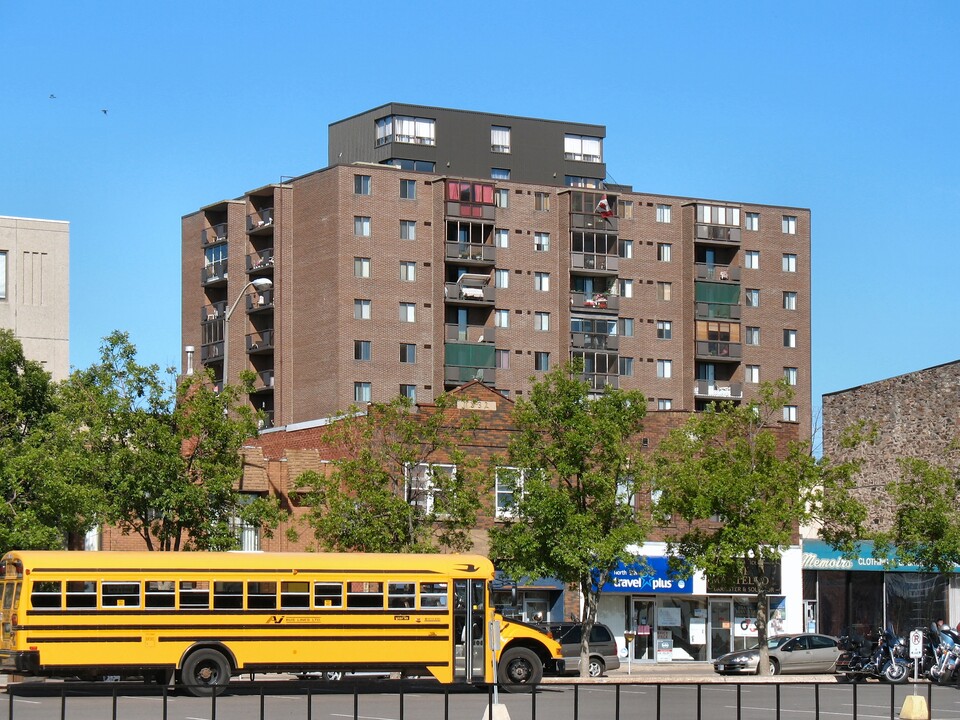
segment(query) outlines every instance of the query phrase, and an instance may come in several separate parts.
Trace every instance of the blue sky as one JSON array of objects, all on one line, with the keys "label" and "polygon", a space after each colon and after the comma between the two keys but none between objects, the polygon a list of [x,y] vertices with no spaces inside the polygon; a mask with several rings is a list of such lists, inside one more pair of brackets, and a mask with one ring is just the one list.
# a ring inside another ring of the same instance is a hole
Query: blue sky
[{"label": "blue sky", "polygon": [[176,366],[180,356],[180,217],[207,204],[326,166],[326,125],[389,100],[607,125],[605,157],[610,178],[644,192],[809,207],[813,214],[813,369],[815,405],[822,394],[960,358],[960,328],[953,299],[958,267],[950,264],[960,216],[960,42],[960,2],[641,2],[573,3],[566,0],[464,5],[446,2],[364,3],[293,0],[276,3],[208,0],[144,2],[0,1],[0,215],[59,219],[71,222],[71,366],[83,368],[96,361],[101,338],[116,328],[129,332],[144,361]]}]

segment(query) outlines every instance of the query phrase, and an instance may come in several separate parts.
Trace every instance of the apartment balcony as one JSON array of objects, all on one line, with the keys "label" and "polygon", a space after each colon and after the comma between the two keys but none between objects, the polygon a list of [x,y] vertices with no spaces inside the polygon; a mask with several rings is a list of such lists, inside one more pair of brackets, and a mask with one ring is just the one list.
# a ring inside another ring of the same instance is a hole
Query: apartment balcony
[{"label": "apartment balcony", "polygon": [[452,365],[444,365],[444,384],[448,386],[459,386],[474,380],[479,380],[486,385],[494,386],[496,381],[496,369],[492,367],[476,367]]},{"label": "apartment balcony", "polygon": [[724,320],[741,321],[741,305],[720,303],[696,302],[696,319],[701,320]]},{"label": "apartment balcony", "polygon": [[274,221],[274,209],[271,207],[261,209],[247,215],[246,221],[247,231],[250,234],[260,234],[272,232]]},{"label": "apartment balcony", "polygon": [[246,255],[246,271],[248,275],[259,275],[272,274],[274,266],[274,252],[272,247],[264,250]]},{"label": "apartment balcony", "polygon": [[599,275],[603,276],[610,275],[617,275],[619,271],[619,257],[615,255],[599,254],[576,252],[571,252],[571,271],[578,274]]},{"label": "apartment balcony", "polygon": [[224,317],[227,307],[227,302],[217,302],[201,307],[201,323],[207,323],[217,321]]},{"label": "apartment balcony", "polygon": [[614,389],[619,389],[619,375],[615,374],[591,373],[585,373],[580,377],[588,383],[591,392],[602,392],[608,387]]},{"label": "apartment balcony", "polygon": [[228,261],[225,259],[210,263],[201,269],[201,285],[206,286],[215,286],[224,285],[228,278]]},{"label": "apartment balcony", "polygon": [[605,333],[571,332],[571,347],[577,349],[619,351],[619,336]]},{"label": "apartment balcony", "polygon": [[570,294],[570,304],[571,310],[578,311],[616,314],[619,310],[619,296],[602,293],[586,294],[579,292],[574,292]]},{"label": "apartment balcony", "polygon": [[478,275],[464,274],[457,283],[444,283],[444,298],[446,303],[458,305],[494,306],[496,297],[496,288],[489,286],[489,275]]},{"label": "apartment balcony", "polygon": [[739,245],[741,242],[741,228],[736,227],[698,223],[695,226],[695,241],[700,242]]},{"label": "apartment balcony", "polygon": [[728,360],[734,362],[739,362],[742,357],[742,347],[741,343],[737,343],[721,341],[702,341],[698,340],[696,343],[696,358],[719,360]]},{"label": "apartment balcony", "polygon": [[255,393],[266,392],[273,392],[274,386],[274,371],[273,368],[259,372],[254,379],[253,384],[253,390]]},{"label": "apartment balcony", "polygon": [[473,219],[494,220],[496,215],[496,206],[492,204],[486,204],[471,202],[452,201],[448,200],[445,204],[445,214],[449,217],[456,217]]},{"label": "apartment balcony", "polygon": [[617,233],[619,230],[619,219],[615,215],[610,217],[604,218],[599,214],[594,212],[582,213],[574,212],[570,214],[571,225],[571,229],[589,230],[608,233]]},{"label": "apartment balcony", "polygon": [[272,310],[274,307],[274,292],[272,289],[259,292],[248,293],[246,296],[246,313],[251,314]]},{"label": "apartment balcony", "polygon": [[715,265],[704,263],[695,263],[696,279],[718,282],[739,282],[741,278],[741,268],[738,266],[726,265]]},{"label": "apartment balcony", "polygon": [[200,358],[202,363],[222,362],[223,360],[224,344],[222,340],[217,342],[201,345],[200,352]]},{"label": "apartment balcony", "polygon": [[742,384],[725,382],[702,380],[697,380],[694,389],[694,393],[697,398],[705,398],[717,400],[739,400],[743,398]]},{"label": "apartment balcony", "polygon": [[454,261],[466,265],[495,265],[497,254],[497,247],[491,244],[485,244],[450,242],[445,242],[445,257],[447,261]]},{"label": "apartment balcony", "polygon": [[449,323],[444,325],[445,329],[445,338],[446,342],[457,343],[483,343],[494,344],[496,341],[496,327],[473,325],[461,326],[457,324]]},{"label": "apartment balcony", "polygon": [[227,228],[226,223],[221,223],[201,231],[202,246],[206,246],[228,241]]},{"label": "apartment balcony", "polygon": [[274,348],[274,329],[268,329],[258,332],[247,334],[246,339],[246,350],[248,354],[263,354],[272,352]]},{"label": "apartment balcony", "polygon": [[265,410],[260,410],[261,416],[258,422],[258,429],[262,430],[269,429],[274,427],[274,410]]}]

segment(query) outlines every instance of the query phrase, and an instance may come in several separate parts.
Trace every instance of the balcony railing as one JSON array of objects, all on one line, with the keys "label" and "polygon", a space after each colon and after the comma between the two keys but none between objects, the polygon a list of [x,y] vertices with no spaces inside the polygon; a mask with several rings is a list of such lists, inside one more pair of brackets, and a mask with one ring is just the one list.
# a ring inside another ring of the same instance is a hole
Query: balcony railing
[{"label": "balcony railing", "polygon": [[721,400],[726,399],[742,399],[743,395],[742,388],[742,384],[738,383],[720,382],[704,380],[698,380],[695,385],[694,393],[698,397],[704,397],[717,399]]},{"label": "balcony railing", "polygon": [[575,271],[580,270],[587,271],[591,273],[607,273],[616,274],[619,270],[619,257],[615,255],[600,254],[576,252],[571,252],[571,269]]},{"label": "balcony railing", "polygon": [[571,345],[573,348],[594,350],[608,350],[619,351],[619,336],[602,333],[571,332]]},{"label": "balcony railing", "polygon": [[585,294],[581,292],[574,292],[570,294],[570,301],[571,309],[579,311],[596,311],[610,313],[615,313],[619,311],[619,296],[600,293],[589,294]]},{"label": "balcony railing", "polygon": [[226,311],[227,304],[225,301],[210,304],[202,307],[201,310],[201,322],[212,322],[223,318]]},{"label": "balcony railing", "polygon": [[491,367],[485,367],[481,368],[473,367],[444,365],[444,382],[448,385],[460,385],[475,380],[479,380],[487,385],[495,386],[496,376],[496,369]]},{"label": "balcony railing", "polygon": [[251,333],[246,336],[246,349],[249,354],[255,354],[272,351],[274,347],[274,329],[269,329],[259,332]]},{"label": "balcony railing", "polygon": [[493,245],[469,243],[445,242],[445,256],[447,260],[461,260],[475,263],[492,264],[496,262],[497,253],[496,252],[497,248]]},{"label": "balcony railing", "polygon": [[496,215],[496,206],[491,204],[484,204],[472,202],[461,202],[448,200],[445,204],[445,212],[447,216],[454,217],[462,217],[466,218],[494,220]]},{"label": "balcony railing", "polygon": [[699,223],[695,225],[695,239],[698,241],[735,244],[740,244],[741,240],[741,228],[727,226],[704,224]]},{"label": "balcony railing", "polygon": [[201,234],[202,238],[202,244],[205,246],[227,241],[227,227],[226,223],[220,223],[209,228],[202,230]]},{"label": "balcony railing", "polygon": [[261,209],[252,213],[248,214],[246,219],[247,229],[248,233],[254,233],[272,228],[274,221],[274,209],[271,207]]},{"label": "balcony railing", "polygon": [[218,341],[210,344],[202,345],[201,348],[200,358],[202,363],[217,362],[221,362],[223,359],[223,341]]},{"label": "balcony railing", "polygon": [[274,427],[274,410],[268,410],[262,409],[259,411],[261,416],[258,421],[258,429],[262,430],[272,428]]},{"label": "balcony railing", "polygon": [[739,343],[720,341],[696,341],[696,357],[712,358],[724,360],[739,361],[742,356],[742,345]]},{"label": "balcony railing", "polygon": [[571,227],[578,229],[586,229],[613,233],[617,233],[619,229],[619,220],[615,215],[605,218],[596,213],[571,213]]},{"label": "balcony railing", "polygon": [[599,392],[608,387],[615,389],[619,388],[619,375],[614,374],[590,373],[586,373],[581,376],[589,385],[591,391]]},{"label": "balcony railing", "polygon": [[255,391],[272,391],[274,387],[274,371],[273,368],[259,372],[254,380],[253,385]]},{"label": "balcony railing", "polygon": [[696,319],[708,319],[741,320],[741,306],[721,303],[696,302]]},{"label": "balcony railing", "polygon": [[226,282],[228,278],[227,269],[228,271],[228,260],[224,259],[209,264],[201,269],[201,285],[211,285]]},{"label": "balcony railing", "polygon": [[490,326],[483,326],[473,325],[461,326],[457,324],[445,324],[445,338],[447,342],[480,343],[496,343],[496,327]]},{"label": "balcony railing", "polygon": [[246,311],[248,314],[273,309],[274,305],[274,291],[271,289],[247,294],[246,299]]},{"label": "balcony railing", "polygon": [[455,283],[445,283],[444,290],[444,296],[446,301],[451,302],[473,304],[486,304],[491,305],[495,303],[496,295],[496,289],[488,285],[483,287],[465,286]]},{"label": "balcony railing", "polygon": [[712,265],[705,263],[696,263],[696,280],[702,280],[726,282],[739,282],[741,278],[741,269],[739,266],[725,265]]},{"label": "balcony railing", "polygon": [[268,270],[272,272],[274,264],[274,252],[272,247],[258,252],[251,253],[246,256],[246,272],[250,274],[257,273]]}]

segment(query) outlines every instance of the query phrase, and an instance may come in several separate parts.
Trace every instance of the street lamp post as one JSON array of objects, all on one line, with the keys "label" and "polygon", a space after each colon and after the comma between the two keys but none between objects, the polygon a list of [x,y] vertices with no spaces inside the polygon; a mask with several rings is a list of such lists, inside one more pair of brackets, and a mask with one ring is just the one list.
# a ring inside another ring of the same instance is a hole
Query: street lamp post
[{"label": "street lamp post", "polygon": [[230,318],[240,302],[243,298],[245,293],[248,288],[252,287],[258,290],[267,290],[271,289],[273,285],[273,281],[268,278],[255,278],[243,286],[239,295],[233,303],[226,311],[224,315],[223,333],[224,337],[223,344],[223,377],[222,382],[224,386],[229,384],[229,322]]}]

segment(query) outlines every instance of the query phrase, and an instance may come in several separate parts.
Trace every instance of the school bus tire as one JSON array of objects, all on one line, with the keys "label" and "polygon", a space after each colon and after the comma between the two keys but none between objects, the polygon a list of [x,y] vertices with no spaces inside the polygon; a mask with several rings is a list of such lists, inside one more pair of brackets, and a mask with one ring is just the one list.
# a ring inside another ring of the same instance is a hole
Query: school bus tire
[{"label": "school bus tire", "polygon": [[541,681],[543,676],[543,666],[541,660],[534,651],[524,647],[513,647],[504,651],[498,663],[498,683],[507,691],[520,691],[527,690]]},{"label": "school bus tire", "polygon": [[211,648],[200,648],[191,653],[184,662],[180,674],[182,683],[187,692],[196,697],[204,697],[219,696],[225,691],[231,676],[231,668],[229,660],[219,651]]}]

